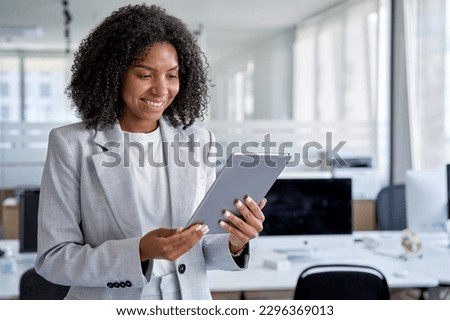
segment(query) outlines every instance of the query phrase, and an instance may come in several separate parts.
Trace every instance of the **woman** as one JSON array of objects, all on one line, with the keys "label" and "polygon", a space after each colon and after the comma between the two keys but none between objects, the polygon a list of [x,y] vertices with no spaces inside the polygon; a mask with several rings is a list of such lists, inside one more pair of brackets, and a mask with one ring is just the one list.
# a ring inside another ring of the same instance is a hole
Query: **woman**
[{"label": "woman", "polygon": [[208,227],[199,224],[183,229],[192,214],[215,178],[215,168],[206,164],[205,152],[215,143],[210,131],[193,125],[196,119],[203,117],[208,103],[206,71],[202,62],[202,54],[193,36],[181,21],[155,6],[138,5],[120,8],[108,17],[83,40],[75,56],[72,78],[67,91],[82,122],[54,129],[49,135],[49,148],[41,186],[39,214],[37,272],[52,282],[70,286],[66,299],[210,299],[206,269],[239,270],[246,267],[249,254],[248,242],[262,230],[263,215],[261,210],[265,203],[256,204],[251,198],[235,204],[245,219],[224,214],[234,224],[223,224],[226,234],[208,235]]}]

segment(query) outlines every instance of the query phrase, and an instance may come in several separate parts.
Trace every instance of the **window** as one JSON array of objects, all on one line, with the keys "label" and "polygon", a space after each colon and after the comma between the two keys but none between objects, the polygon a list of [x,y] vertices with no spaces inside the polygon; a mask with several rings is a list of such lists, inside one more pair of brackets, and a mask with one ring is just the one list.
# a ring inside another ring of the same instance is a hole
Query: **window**
[{"label": "window", "polygon": [[256,121],[266,121],[292,120],[292,67],[293,55],[292,48],[295,36],[295,30],[293,28],[249,44],[237,54],[229,56],[218,62],[211,68],[211,77],[213,84],[211,91],[211,106],[209,114],[211,120],[227,121],[234,123],[242,124],[243,120]]},{"label": "window", "polygon": [[71,110],[69,102],[64,93],[69,67],[70,59],[66,56],[54,54],[44,57],[42,53],[21,53],[14,56],[9,56],[5,53],[0,52],[0,179],[2,188],[15,188],[22,185],[39,185],[47,150],[48,134],[50,130],[61,123],[73,122],[75,118]]},{"label": "window", "polygon": [[406,65],[409,76],[407,85],[409,114],[410,116],[412,160],[413,169],[417,170],[437,168],[450,161],[450,45],[450,2],[443,0],[404,0],[406,48]]},{"label": "window", "polygon": [[50,92],[51,90],[50,83],[41,83],[40,86],[40,96],[43,97],[49,97],[51,96]]},{"label": "window", "polygon": [[2,105],[0,109],[1,113],[0,111],[1,119],[5,120],[9,120],[10,114],[10,110],[8,106],[6,105]]},{"label": "window", "polygon": [[331,131],[335,140],[346,141],[346,152],[351,156],[370,156],[383,181],[387,181],[389,169],[388,146],[389,111],[388,96],[388,66],[387,62],[389,37],[387,19],[389,7],[389,2],[385,0],[367,0],[365,1],[351,1],[321,14],[299,24],[294,49],[294,106],[293,115],[295,120],[302,123],[320,136],[325,137],[322,131]]},{"label": "window", "polygon": [[[37,57],[32,54],[24,54],[17,56],[0,56],[0,96],[2,99],[2,103],[7,103],[9,107],[9,116],[7,121],[18,122],[68,122],[76,120],[70,107],[70,103],[64,92],[68,82],[68,77],[71,61],[70,57],[53,55],[46,57]],[[41,112],[50,106],[49,113]]]},{"label": "window", "polygon": [[233,74],[229,79],[230,82],[229,87],[230,92],[229,94],[230,98],[228,101],[229,104],[228,109],[230,113],[230,118],[236,122],[240,122],[253,116],[255,111],[254,107],[253,76],[254,65],[253,61],[248,61],[245,67]]},{"label": "window", "polygon": [[0,56],[0,100],[3,106],[8,106],[8,111],[4,111],[2,107],[2,115],[3,115],[7,112],[9,117],[4,117],[2,116],[1,121],[14,121],[12,122],[20,121],[21,110],[20,109],[20,59],[16,57],[6,57]]},{"label": "window", "polygon": [[69,66],[68,58],[62,57],[26,57],[24,60],[24,70],[25,90],[26,94],[24,106],[24,114],[26,122],[66,122],[74,119],[69,101],[64,93],[68,81],[67,77]]},{"label": "window", "polygon": [[9,96],[9,92],[10,92],[9,88],[9,84],[5,82],[1,82],[3,83],[0,83],[0,95],[4,98]]}]

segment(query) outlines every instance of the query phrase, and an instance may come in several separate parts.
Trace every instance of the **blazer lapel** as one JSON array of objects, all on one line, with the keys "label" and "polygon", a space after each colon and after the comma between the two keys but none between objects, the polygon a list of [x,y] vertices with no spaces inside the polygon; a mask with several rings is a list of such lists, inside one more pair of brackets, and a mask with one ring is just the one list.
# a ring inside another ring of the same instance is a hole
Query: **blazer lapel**
[{"label": "blazer lapel", "polygon": [[183,130],[179,130],[171,126],[165,119],[161,118],[159,122],[161,128],[162,136],[167,164],[167,169],[169,181],[169,189],[171,209],[172,228],[185,227],[193,211],[193,207],[197,182],[196,172],[197,168],[192,167],[189,160],[189,152],[192,147],[191,142]]},{"label": "blazer lapel", "polygon": [[91,156],[99,179],[114,216],[125,238],[126,237],[136,237],[142,235],[140,220],[138,214],[135,196],[135,187],[132,182],[130,168],[126,168],[123,161],[124,157],[123,150],[123,135],[118,122],[113,128],[97,131],[93,141],[104,149],[102,153]]}]

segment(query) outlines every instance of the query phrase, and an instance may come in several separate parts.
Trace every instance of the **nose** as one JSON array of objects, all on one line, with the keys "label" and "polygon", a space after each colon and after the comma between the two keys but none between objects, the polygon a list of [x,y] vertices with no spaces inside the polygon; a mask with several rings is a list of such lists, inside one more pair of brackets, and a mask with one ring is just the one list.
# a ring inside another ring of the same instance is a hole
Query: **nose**
[{"label": "nose", "polygon": [[156,78],[153,82],[151,87],[150,90],[151,93],[156,96],[164,96],[168,94],[168,87],[166,81],[166,79],[162,78]]}]

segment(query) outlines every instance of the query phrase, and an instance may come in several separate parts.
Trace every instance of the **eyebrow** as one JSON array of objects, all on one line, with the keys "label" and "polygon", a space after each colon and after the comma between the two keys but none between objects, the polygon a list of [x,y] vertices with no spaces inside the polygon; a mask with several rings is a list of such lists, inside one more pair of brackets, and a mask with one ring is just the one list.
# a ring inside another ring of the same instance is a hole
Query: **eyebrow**
[{"label": "eyebrow", "polygon": [[[138,64],[133,67],[141,68],[151,71],[157,71],[156,69],[149,66],[144,65],[140,64]],[[173,67],[166,71],[174,71],[179,69],[179,66],[177,65]]]}]

